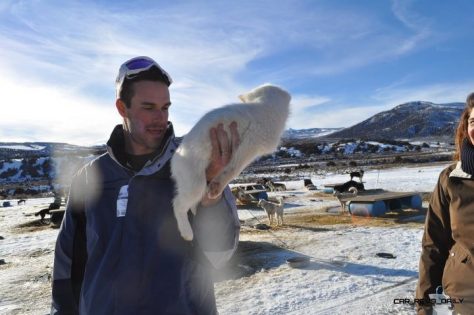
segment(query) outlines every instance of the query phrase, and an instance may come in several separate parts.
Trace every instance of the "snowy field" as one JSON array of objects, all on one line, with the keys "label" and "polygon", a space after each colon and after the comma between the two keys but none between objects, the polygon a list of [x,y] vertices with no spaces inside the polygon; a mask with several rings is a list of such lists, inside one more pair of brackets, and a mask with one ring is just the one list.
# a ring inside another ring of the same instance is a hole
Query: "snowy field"
[{"label": "snowy field", "polygon": [[[246,248],[244,255],[231,263],[227,268],[216,273],[215,291],[220,314],[414,314],[414,308],[410,305],[394,304],[394,299],[413,298],[416,283],[423,224],[400,224],[388,226],[375,226],[359,221],[348,224],[327,225],[310,228],[287,226],[266,231],[258,231],[243,223],[240,248]],[[34,224],[39,218],[31,215],[51,202],[52,198],[29,199],[25,205],[17,205],[16,200],[11,200],[12,207],[0,208],[0,257],[5,263],[0,265],[0,314],[45,314],[49,313],[50,293],[50,277],[52,266],[54,245],[58,230]],[[380,188],[393,191],[408,191],[431,192],[441,170],[449,164],[368,171],[363,178],[366,189]],[[338,207],[339,203],[333,198],[316,198],[303,188],[303,181],[287,183],[289,190],[278,194],[286,197],[285,213],[289,216],[299,213],[320,213],[328,207]],[[239,207],[240,220],[255,220],[267,223],[262,209]],[[312,176],[315,186],[348,181],[348,175],[328,174],[324,176]],[[299,270],[286,265],[286,259],[296,255],[305,255],[311,258],[309,265]],[[380,252],[394,254],[394,259],[381,258],[375,255]]]}]

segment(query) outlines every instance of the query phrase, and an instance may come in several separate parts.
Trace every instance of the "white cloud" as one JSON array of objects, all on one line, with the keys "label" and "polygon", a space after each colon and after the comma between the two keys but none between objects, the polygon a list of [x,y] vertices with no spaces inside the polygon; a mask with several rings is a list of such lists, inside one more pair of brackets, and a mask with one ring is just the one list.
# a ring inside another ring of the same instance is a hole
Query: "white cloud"
[{"label": "white cloud", "polygon": [[[147,55],[154,57],[173,76],[171,117],[178,135],[185,134],[203,114],[212,108],[237,101],[237,95],[266,81],[295,88],[313,76],[331,76],[405,55],[422,48],[436,39],[429,20],[414,14],[406,2],[392,1],[393,16],[401,22],[396,26],[386,21],[372,8],[356,6],[345,7],[310,1],[245,1],[237,3],[214,1],[196,3],[187,1],[172,3],[141,2],[130,4],[100,4],[90,1],[7,1],[0,4],[0,62],[2,91],[7,87],[8,108],[4,117],[0,117],[0,136],[4,139],[22,138],[30,140],[63,141],[74,143],[96,142],[106,138],[119,117],[115,112],[113,82],[120,63],[132,56]],[[333,96],[295,95],[289,127],[297,128],[348,126],[366,118],[362,117],[400,99],[418,96],[415,90],[408,91],[384,88],[375,93],[374,100],[383,105],[352,107],[327,113],[321,118],[308,114],[311,107],[330,102]],[[426,89],[427,96],[459,95],[447,90],[438,91]],[[400,92],[408,92],[403,97],[394,95]]]},{"label": "white cloud", "polygon": [[99,139],[105,139],[113,126],[121,121],[113,103],[108,106],[95,103],[90,99],[65,92],[50,86],[35,85],[27,80],[7,80],[3,78],[0,81],[2,88],[2,113],[0,117],[0,140],[5,141],[46,141],[63,142],[88,145],[94,143]]},{"label": "white cloud", "polygon": [[363,121],[379,112],[379,109],[375,107],[365,106],[349,106],[347,107],[328,110],[310,114],[311,113],[304,113],[290,118],[289,127],[295,129],[318,128],[326,128],[349,127]]},{"label": "white cloud", "polygon": [[[4,116],[0,131],[6,140],[7,130],[25,130],[14,126],[21,116],[23,126],[28,125],[37,131],[48,125],[49,132],[23,133],[17,137],[28,139],[39,139],[51,141],[61,139],[74,143],[79,143],[78,137],[71,134],[77,129],[83,130],[82,138],[92,137],[92,143],[110,133],[110,127],[100,133],[88,116],[73,110],[77,105],[99,117],[110,110],[113,105],[113,83],[119,64],[133,55],[151,55],[171,73],[175,81],[171,88],[173,107],[172,118],[174,117],[177,133],[185,133],[202,114],[213,107],[237,100],[236,96],[250,88],[234,82],[233,75],[244,68],[247,62],[258,53],[258,45],[252,46],[245,34],[219,33],[212,29],[202,29],[192,13],[184,11],[177,20],[189,23],[177,23],[172,20],[173,15],[147,13],[143,15],[121,14],[93,5],[78,7],[48,7],[47,3],[30,3],[14,6],[9,11],[20,25],[13,34],[0,28],[0,39],[7,47],[0,52],[3,86],[9,86],[8,98],[21,106],[9,109],[8,115]],[[28,120],[23,117],[25,111],[42,118]],[[55,113],[59,116],[53,119],[43,112]],[[95,130],[88,134],[84,130]],[[34,108],[33,103],[43,110]],[[28,85],[23,78],[28,78]],[[60,121],[64,118],[66,123]]]},{"label": "white cloud", "polygon": [[436,103],[464,102],[468,94],[474,91],[474,81],[469,82],[454,82],[434,84],[425,85],[401,86],[397,84],[387,87],[379,88],[372,97],[376,101],[384,105],[381,106],[393,106],[412,101],[428,101]]},{"label": "white cloud", "polygon": [[404,54],[413,50],[418,49],[431,37],[432,42],[436,40],[431,28],[431,21],[427,18],[416,13],[409,8],[414,3],[404,0],[392,0],[392,11],[394,15],[405,27],[414,33],[396,47],[395,51],[400,54]]},{"label": "white cloud", "polygon": [[[293,103],[296,115],[292,115],[289,121],[289,127],[299,129],[316,127],[320,128],[327,127],[349,127],[365,120],[376,114],[393,108],[398,105],[409,102],[416,101],[426,101],[437,103],[464,102],[468,94],[474,92],[474,81],[458,83],[454,82],[450,83],[425,85],[421,86],[419,85],[407,86],[409,80],[403,80],[389,86],[378,89],[373,95],[369,96],[370,101],[364,105],[352,103],[348,103],[344,106],[335,103],[331,99],[322,97],[318,98],[304,97],[298,100],[298,96]],[[334,103],[334,106],[325,106],[328,110],[320,110],[315,113],[311,113],[304,110],[310,107],[325,104],[325,105]]]},{"label": "white cloud", "polygon": [[[316,106],[329,102],[330,98],[322,96],[299,95],[297,94],[292,96],[290,111],[290,117],[287,123],[287,128],[299,129],[303,129],[315,127],[323,127],[324,122],[322,120],[317,114],[312,114],[308,113],[309,109]],[[324,127],[330,127],[325,125]]]}]

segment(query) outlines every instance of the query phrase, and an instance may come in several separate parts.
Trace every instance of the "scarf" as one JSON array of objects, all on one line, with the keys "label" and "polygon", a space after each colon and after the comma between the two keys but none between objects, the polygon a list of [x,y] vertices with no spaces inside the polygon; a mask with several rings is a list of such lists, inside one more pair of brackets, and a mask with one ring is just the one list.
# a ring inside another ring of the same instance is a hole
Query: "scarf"
[{"label": "scarf", "polygon": [[474,176],[474,147],[469,140],[469,139],[465,138],[463,141],[461,149],[461,166],[463,171],[469,174]]}]

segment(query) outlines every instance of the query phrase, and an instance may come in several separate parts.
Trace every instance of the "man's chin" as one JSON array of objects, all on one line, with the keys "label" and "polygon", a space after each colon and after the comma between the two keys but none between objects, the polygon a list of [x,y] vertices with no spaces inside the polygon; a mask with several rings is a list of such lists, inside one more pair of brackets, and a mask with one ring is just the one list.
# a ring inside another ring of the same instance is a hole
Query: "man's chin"
[{"label": "man's chin", "polygon": [[153,138],[148,140],[147,142],[147,146],[154,151],[158,150],[159,149],[161,144],[163,140],[163,139],[162,135],[161,137],[153,137]]}]

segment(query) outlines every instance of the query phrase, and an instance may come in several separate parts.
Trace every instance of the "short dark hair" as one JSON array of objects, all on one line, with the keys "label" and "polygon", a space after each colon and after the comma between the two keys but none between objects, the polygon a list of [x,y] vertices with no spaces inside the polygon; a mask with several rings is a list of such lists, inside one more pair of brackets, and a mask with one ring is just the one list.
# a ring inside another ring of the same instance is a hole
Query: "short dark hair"
[{"label": "short dark hair", "polygon": [[141,81],[150,81],[161,82],[165,84],[169,87],[171,83],[168,79],[157,67],[154,66],[149,69],[145,71],[139,73],[132,78],[125,78],[120,92],[119,97],[125,104],[127,108],[131,108],[131,100],[133,97],[135,92],[134,89],[134,83]]}]

